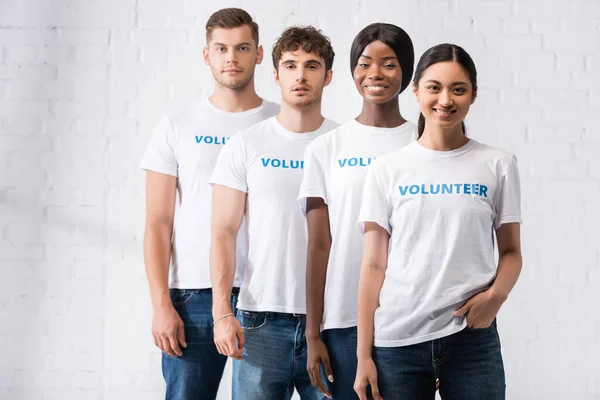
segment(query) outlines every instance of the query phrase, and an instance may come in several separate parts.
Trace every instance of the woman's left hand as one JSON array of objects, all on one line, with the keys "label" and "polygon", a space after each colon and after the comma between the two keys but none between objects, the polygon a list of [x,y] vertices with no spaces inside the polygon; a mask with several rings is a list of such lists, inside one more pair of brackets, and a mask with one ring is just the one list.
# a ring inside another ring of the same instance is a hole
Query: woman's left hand
[{"label": "woman's left hand", "polygon": [[491,288],[474,296],[465,303],[461,308],[454,312],[454,316],[466,316],[467,320],[467,325],[471,328],[480,329],[489,327],[499,311],[507,296],[503,296],[497,293]]}]

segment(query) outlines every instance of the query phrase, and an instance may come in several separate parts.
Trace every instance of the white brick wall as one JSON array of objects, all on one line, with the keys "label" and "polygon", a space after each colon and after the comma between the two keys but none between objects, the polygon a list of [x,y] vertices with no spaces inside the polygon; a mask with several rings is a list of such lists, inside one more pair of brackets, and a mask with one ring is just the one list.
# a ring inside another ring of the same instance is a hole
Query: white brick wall
[{"label": "white brick wall", "polygon": [[[212,78],[201,58],[206,18],[218,8],[203,1],[117,0],[1,0],[0,17],[0,399],[161,399],[163,390],[159,352],[153,347],[150,331],[151,311],[142,260],[143,208],[143,173],[137,167],[152,128],[161,114],[187,101],[205,97],[212,89]],[[508,399],[600,399],[597,361],[600,354],[600,236],[597,226],[600,221],[600,6],[599,0],[406,0],[299,1],[257,0],[220,2],[217,7],[238,6],[245,8],[258,20],[267,55],[276,36],[289,24],[315,24],[331,37],[337,55],[333,82],[324,95],[324,115],[342,122],[356,115],[361,105],[348,70],[349,48],[354,35],[369,22],[388,21],[404,27],[412,36],[419,56],[429,45],[453,41],[470,51],[479,69],[481,92],[467,121],[473,137],[517,153],[523,182],[524,225],[523,230],[524,271],[499,319],[507,374]],[[271,59],[268,55],[256,73],[258,92],[270,100],[279,100],[278,88],[272,81]],[[401,97],[403,113],[416,121],[417,107],[408,92]],[[219,399],[229,399],[229,390],[225,386]]]}]

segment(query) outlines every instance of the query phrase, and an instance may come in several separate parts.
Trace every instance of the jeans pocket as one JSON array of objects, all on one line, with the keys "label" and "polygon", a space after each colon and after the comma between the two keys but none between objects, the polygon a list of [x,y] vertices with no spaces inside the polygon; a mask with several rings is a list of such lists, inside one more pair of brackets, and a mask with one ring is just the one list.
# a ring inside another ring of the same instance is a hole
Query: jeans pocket
[{"label": "jeans pocket", "polygon": [[267,321],[267,316],[265,312],[256,312],[241,310],[237,310],[237,317],[241,325],[244,330],[251,330],[249,331],[257,330],[265,326]]},{"label": "jeans pocket", "polygon": [[197,293],[193,290],[187,289],[170,289],[170,296],[173,306],[183,305],[187,304],[194,296]]},{"label": "jeans pocket", "polygon": [[490,326],[483,328],[472,328],[468,326],[467,325],[466,329],[473,332],[486,332],[492,330],[496,328],[497,324],[496,318],[494,318],[494,319],[490,325]]}]

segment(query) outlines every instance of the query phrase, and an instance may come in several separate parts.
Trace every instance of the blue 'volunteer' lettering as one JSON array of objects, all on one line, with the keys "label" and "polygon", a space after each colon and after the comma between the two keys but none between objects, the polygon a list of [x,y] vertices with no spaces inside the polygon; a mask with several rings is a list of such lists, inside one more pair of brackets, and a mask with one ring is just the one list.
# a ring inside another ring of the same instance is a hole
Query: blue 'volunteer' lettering
[{"label": "blue 'volunteer' lettering", "polygon": [[289,169],[287,168],[296,169],[304,169],[304,161],[300,160],[284,160],[273,158],[261,158],[262,163],[263,167],[282,168]]},{"label": "blue 'volunteer' lettering", "polygon": [[446,194],[457,195],[461,194],[468,195],[478,195],[487,198],[488,187],[481,184],[475,184],[462,183],[458,184],[431,184],[409,185],[399,186],[399,190],[402,196],[422,194],[423,195],[430,195]]},{"label": "blue 'volunteer' lettering", "polygon": [[224,145],[230,137],[207,136],[195,136],[196,143],[201,143],[219,145]]},{"label": "blue 'volunteer' lettering", "polygon": [[375,160],[375,158],[367,157],[355,157],[351,158],[347,158],[339,159],[337,160],[340,167],[343,168],[347,166],[350,167],[356,167],[354,166],[365,167],[369,165],[370,165],[371,161]]}]

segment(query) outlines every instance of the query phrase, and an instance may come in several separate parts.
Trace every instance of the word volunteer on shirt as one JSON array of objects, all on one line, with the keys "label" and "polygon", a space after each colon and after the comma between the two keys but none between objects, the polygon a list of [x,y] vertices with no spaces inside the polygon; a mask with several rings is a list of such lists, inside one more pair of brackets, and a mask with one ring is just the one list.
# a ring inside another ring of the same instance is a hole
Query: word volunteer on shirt
[{"label": "word volunteer on shirt", "polygon": [[197,144],[204,143],[206,144],[223,145],[229,140],[229,137],[210,136],[200,135],[196,135],[195,138]]},{"label": "word volunteer on shirt", "polygon": [[366,167],[370,165],[372,161],[373,161],[377,158],[374,157],[354,157],[350,158],[346,158],[338,159],[337,161],[340,168],[349,167],[353,167],[357,166],[362,167]]},{"label": "word volunteer on shirt", "polygon": [[403,185],[398,187],[402,196],[422,194],[422,195],[455,194],[471,195],[472,194],[487,198],[488,187],[486,185],[474,183],[473,184],[465,183],[456,183],[452,184],[425,184]]}]

